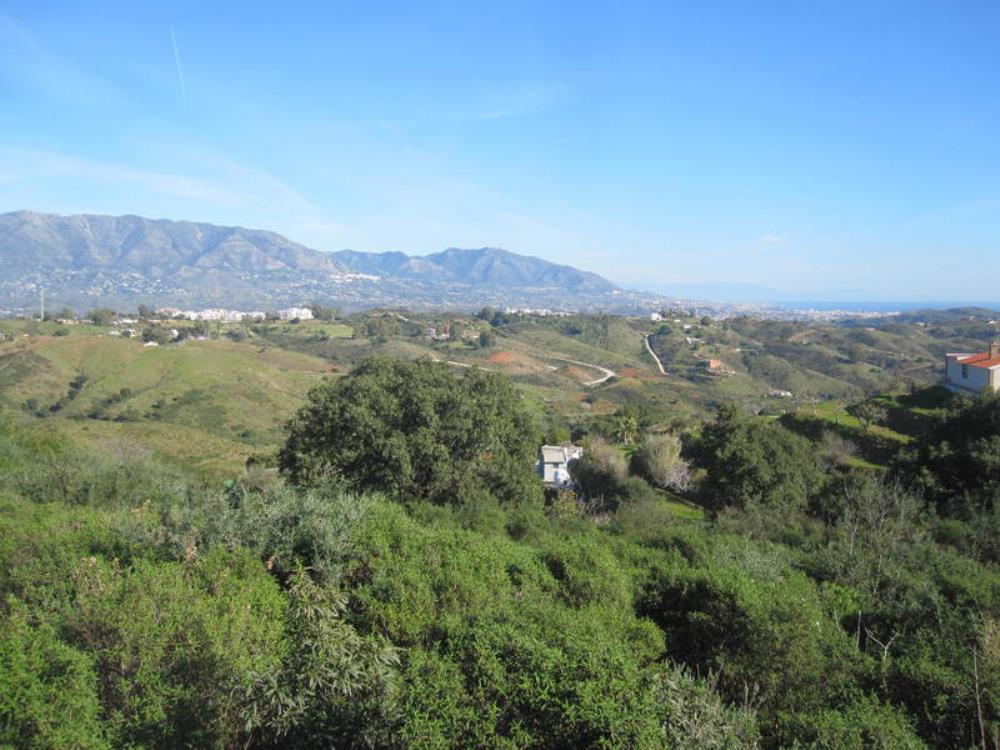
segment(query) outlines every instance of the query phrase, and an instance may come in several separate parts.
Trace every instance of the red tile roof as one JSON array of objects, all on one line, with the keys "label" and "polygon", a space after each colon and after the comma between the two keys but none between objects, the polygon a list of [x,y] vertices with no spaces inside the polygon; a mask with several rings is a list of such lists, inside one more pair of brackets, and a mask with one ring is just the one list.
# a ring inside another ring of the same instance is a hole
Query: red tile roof
[{"label": "red tile roof", "polygon": [[961,364],[977,367],[990,368],[1000,366],[1000,356],[992,356],[990,351],[980,353],[957,357],[956,361]]}]

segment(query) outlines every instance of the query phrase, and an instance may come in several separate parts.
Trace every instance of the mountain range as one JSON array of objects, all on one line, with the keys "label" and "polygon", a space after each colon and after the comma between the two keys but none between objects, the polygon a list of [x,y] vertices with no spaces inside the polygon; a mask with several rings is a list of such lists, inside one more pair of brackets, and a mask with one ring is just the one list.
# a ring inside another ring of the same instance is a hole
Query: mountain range
[{"label": "mountain range", "polygon": [[306,302],[321,302],[351,309],[385,306],[470,309],[483,304],[560,309],[618,311],[650,307],[654,296],[623,290],[596,274],[496,248],[452,249],[419,257],[399,252],[318,251],[269,231],[131,216],[76,215],[68,216],[19,211],[0,215],[0,308],[15,310],[34,307],[43,288],[51,303],[79,308],[103,305],[125,308],[141,303],[187,307],[218,306],[265,309]]}]

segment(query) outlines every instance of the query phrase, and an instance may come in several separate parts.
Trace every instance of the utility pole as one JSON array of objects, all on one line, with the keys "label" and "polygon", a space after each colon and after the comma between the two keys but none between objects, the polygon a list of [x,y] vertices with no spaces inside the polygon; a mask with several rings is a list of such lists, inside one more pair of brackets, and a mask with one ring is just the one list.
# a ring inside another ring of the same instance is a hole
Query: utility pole
[{"label": "utility pole", "polygon": [[44,321],[45,297],[45,291],[43,286],[41,290],[40,305],[40,321]]}]

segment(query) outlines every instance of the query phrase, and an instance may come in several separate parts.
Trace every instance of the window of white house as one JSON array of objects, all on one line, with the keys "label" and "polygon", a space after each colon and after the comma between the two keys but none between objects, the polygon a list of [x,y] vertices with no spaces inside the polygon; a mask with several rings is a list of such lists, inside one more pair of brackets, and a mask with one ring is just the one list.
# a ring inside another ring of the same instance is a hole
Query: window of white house
[{"label": "window of white house", "polygon": [[962,378],[967,380],[968,376],[968,372],[969,366],[963,364],[962,367]]}]

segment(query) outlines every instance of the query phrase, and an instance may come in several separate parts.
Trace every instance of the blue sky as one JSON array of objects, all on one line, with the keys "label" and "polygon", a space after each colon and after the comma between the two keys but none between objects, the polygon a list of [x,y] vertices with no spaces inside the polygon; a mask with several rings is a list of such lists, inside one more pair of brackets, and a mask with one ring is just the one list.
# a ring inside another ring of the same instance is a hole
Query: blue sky
[{"label": "blue sky", "polygon": [[9,0],[0,7],[0,210],[126,213],[273,229],[318,249],[434,251],[448,247],[499,246],[596,271],[618,282],[669,291],[847,300],[1000,300],[1000,2],[976,2],[484,3],[44,3]]}]

